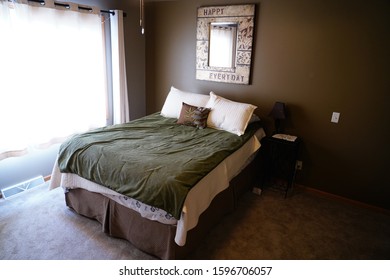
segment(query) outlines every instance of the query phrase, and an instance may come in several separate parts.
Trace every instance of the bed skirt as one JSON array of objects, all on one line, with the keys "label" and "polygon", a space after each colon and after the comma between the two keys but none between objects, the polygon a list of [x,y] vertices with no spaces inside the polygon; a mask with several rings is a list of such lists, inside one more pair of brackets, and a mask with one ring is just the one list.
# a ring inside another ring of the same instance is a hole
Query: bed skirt
[{"label": "bed skirt", "polygon": [[214,198],[211,204],[203,214],[199,217],[199,221],[196,227],[187,233],[187,240],[185,246],[178,246],[175,242],[176,225],[169,225],[150,220],[144,218],[137,212],[131,209],[127,208],[108,198],[100,194],[87,191],[83,189],[71,189],[65,193],[66,205],[79,214],[96,220],[102,224],[102,230],[107,234],[113,237],[122,238],[127,240],[140,250],[157,257],[161,259],[185,259],[191,251],[197,248],[210,230],[214,226],[220,221],[222,217],[235,210],[239,197],[244,193],[253,187],[259,176],[258,171],[260,167],[259,154],[243,171],[231,180],[229,187]]}]

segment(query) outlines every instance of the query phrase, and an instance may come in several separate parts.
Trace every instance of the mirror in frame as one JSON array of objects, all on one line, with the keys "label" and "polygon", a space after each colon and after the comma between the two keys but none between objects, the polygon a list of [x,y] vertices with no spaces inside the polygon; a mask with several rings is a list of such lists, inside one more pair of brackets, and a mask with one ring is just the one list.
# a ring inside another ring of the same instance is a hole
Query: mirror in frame
[{"label": "mirror in frame", "polygon": [[196,62],[196,79],[218,82],[241,84],[250,84],[250,77],[252,50],[254,28],[255,4],[249,4],[247,5],[210,6],[198,8],[197,19]]}]

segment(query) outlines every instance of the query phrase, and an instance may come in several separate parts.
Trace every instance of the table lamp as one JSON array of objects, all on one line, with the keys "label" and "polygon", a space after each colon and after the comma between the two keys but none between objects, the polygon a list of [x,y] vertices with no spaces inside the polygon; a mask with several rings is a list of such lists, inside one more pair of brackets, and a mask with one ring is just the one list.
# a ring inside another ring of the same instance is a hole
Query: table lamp
[{"label": "table lamp", "polygon": [[281,102],[275,102],[275,103],[269,115],[270,116],[274,119],[275,125],[275,130],[273,134],[283,133],[280,127],[280,121],[281,119],[285,119],[286,117],[285,103]]}]

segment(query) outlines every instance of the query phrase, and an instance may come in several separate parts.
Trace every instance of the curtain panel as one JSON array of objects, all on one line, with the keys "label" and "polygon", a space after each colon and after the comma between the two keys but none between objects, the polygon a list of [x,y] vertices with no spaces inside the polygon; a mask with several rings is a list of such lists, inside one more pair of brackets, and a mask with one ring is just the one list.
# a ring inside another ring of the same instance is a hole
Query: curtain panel
[{"label": "curtain panel", "polygon": [[124,35],[123,16],[123,11],[115,10],[113,14],[110,15],[111,37],[112,67],[113,98],[113,123],[116,124],[127,122],[130,120],[129,107],[126,72],[125,53]]},{"label": "curtain panel", "polygon": [[[210,51],[213,55],[209,57],[209,65],[216,67],[225,67],[232,68],[233,55],[234,51],[235,32],[233,32],[233,28],[228,26],[220,27],[222,26],[211,26],[210,37],[212,37],[212,41],[210,44]],[[219,46],[225,46],[222,48]]]},{"label": "curtain panel", "polygon": [[37,7],[39,3],[28,4],[24,1],[11,2],[0,0],[0,124],[1,128],[0,147],[0,160],[12,156],[17,156],[27,152],[33,147],[41,147],[60,141],[74,133],[81,132],[106,125],[107,95],[106,72],[103,29],[100,10],[94,7],[89,11],[79,11],[76,4],[69,3],[69,8],[55,6],[53,1],[45,1],[46,8]]}]

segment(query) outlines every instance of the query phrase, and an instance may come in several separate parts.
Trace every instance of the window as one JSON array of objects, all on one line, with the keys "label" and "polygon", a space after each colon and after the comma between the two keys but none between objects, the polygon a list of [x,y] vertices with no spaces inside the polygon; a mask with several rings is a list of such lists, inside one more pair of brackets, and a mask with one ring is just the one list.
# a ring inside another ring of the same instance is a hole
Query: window
[{"label": "window", "polygon": [[99,12],[80,12],[72,9],[45,8],[5,1],[0,1],[0,120],[1,126],[0,149],[0,160],[10,156],[14,156],[23,153],[31,147],[40,146],[57,141],[74,133],[105,125],[107,116],[106,109],[107,92],[105,66],[105,57],[102,21]]},{"label": "window", "polygon": [[237,29],[237,23],[227,23],[223,22],[221,23],[211,23],[210,26],[209,44],[210,48],[209,53],[209,66],[214,67],[218,67],[235,68],[235,61]]}]

